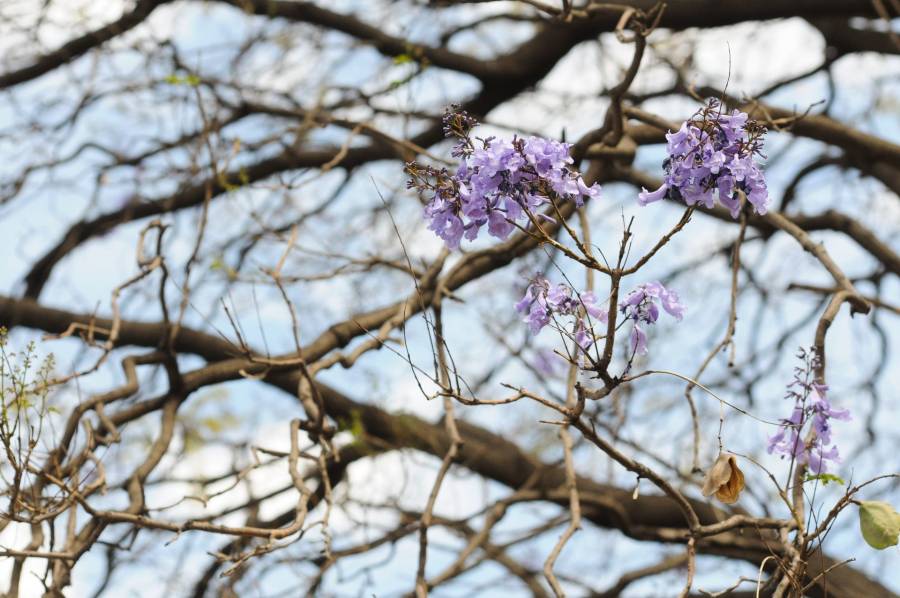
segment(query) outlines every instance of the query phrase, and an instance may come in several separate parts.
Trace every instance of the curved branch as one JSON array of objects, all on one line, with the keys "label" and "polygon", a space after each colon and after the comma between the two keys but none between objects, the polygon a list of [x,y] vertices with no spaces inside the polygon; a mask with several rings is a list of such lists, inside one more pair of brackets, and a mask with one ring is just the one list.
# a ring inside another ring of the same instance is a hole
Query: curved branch
[{"label": "curved branch", "polygon": [[111,23],[68,42],[56,50],[39,57],[32,65],[4,74],[0,76],[0,89],[4,89],[21,83],[35,79],[85,54],[91,50],[99,47],[111,39],[124,33],[142,23],[154,9],[172,0],[139,0],[132,11],[124,14],[117,20]]},{"label": "curved branch", "polygon": [[[502,436],[461,420],[457,427],[463,441],[457,461],[472,471],[512,488],[529,487],[545,499],[564,505],[569,497],[564,488],[565,471],[562,466],[544,464]],[[585,518],[598,526],[617,529],[636,539],[682,543],[685,539],[684,516],[682,510],[668,497],[643,495],[634,500],[630,491],[606,485],[579,475],[577,482]],[[452,440],[442,423],[434,424],[412,415],[392,414],[374,405],[355,401],[336,389],[316,381],[328,415],[337,420],[360,421],[366,436],[377,439],[379,444],[368,448],[376,451],[391,448],[413,448],[440,457],[445,454]],[[831,572],[810,589],[810,596],[825,596],[826,580],[828,595],[834,598],[855,598],[859,596],[896,596],[885,587],[851,567],[842,567]],[[775,546],[753,538],[745,534],[730,532],[701,540],[697,544],[698,551],[761,563]],[[0,322],[7,322],[18,312],[20,324],[51,331],[68,328],[63,310],[49,310],[26,300],[0,299]],[[207,359],[226,358],[231,346],[216,337],[184,328],[176,341],[177,350],[195,352]],[[120,345],[147,343],[154,326],[159,335],[149,346],[154,346],[168,331],[164,323],[157,324],[122,321],[119,336]],[[703,501],[687,499],[702,525],[712,525],[727,519],[722,512]],[[297,370],[270,375],[263,380],[295,397],[301,374]],[[818,554],[809,560],[808,578],[813,579],[837,561]],[[72,321],[89,321],[91,316],[70,314]],[[143,409],[154,410],[162,405],[149,405],[153,400],[140,404]],[[185,381],[191,378],[191,373],[185,375]],[[97,318],[97,326],[105,322]]]}]

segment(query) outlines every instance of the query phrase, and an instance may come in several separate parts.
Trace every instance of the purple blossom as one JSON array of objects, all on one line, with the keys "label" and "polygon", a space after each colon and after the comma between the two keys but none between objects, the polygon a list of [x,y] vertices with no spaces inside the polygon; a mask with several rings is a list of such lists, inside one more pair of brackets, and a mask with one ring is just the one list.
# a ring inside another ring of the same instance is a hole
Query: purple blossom
[{"label": "purple blossom", "polygon": [[666,174],[663,185],[651,192],[643,187],[637,202],[642,206],[664,199],[681,200],[690,206],[700,204],[711,209],[717,200],[736,218],[740,211],[740,202],[737,191],[742,191],[758,215],[766,213],[770,201],[763,173],[754,160],[754,155],[760,154],[765,128],[750,119],[746,113],[736,110],[729,114],[724,113],[716,99],[711,101],[690,120],[686,121],[678,131],[666,135],[668,156],[663,164]]},{"label": "purple blossom", "polygon": [[647,336],[642,324],[654,324],[659,318],[658,302],[668,314],[674,317],[679,321],[683,318],[685,307],[680,301],[678,294],[673,290],[666,289],[660,282],[651,282],[640,285],[630,292],[619,305],[620,311],[625,315],[625,319],[634,321],[630,337],[632,354],[638,354],[642,355],[648,353],[647,342]]},{"label": "purple blossom", "polygon": [[[777,453],[783,457],[790,457],[801,464],[806,464],[810,471],[817,474],[827,471],[827,461],[841,462],[837,445],[830,446],[832,433],[831,420],[847,421],[851,418],[850,411],[833,407],[827,398],[828,387],[812,380],[813,374],[819,363],[819,359],[814,350],[809,352],[801,350],[799,356],[804,362],[804,366],[795,368],[795,377],[789,385],[786,397],[795,400],[791,416],[783,420],[778,432],[768,438],[767,449],[768,454]],[[808,441],[803,439],[805,426],[810,421],[813,432]]]},{"label": "purple blossom", "polygon": [[648,352],[647,341],[647,337],[645,333],[638,322],[634,323],[630,336],[631,353],[644,355]]},{"label": "purple blossom", "polygon": [[469,134],[476,121],[463,112],[448,112],[444,119],[444,133],[458,138],[452,154],[461,160],[455,173],[451,174],[446,170],[407,164],[407,172],[412,176],[409,185],[432,195],[424,211],[429,227],[452,249],[458,248],[462,237],[473,241],[486,224],[489,235],[504,240],[514,229],[516,223],[533,215],[538,208],[554,199],[573,202],[578,206],[583,205],[585,199],[598,196],[600,189],[597,184],[588,186],[577,172],[570,167],[573,161],[569,154],[570,144],[537,137],[498,140],[494,138],[474,139]]},{"label": "purple blossom", "polygon": [[833,445],[830,449],[825,450],[822,443],[816,443],[809,448],[806,460],[809,470],[815,474],[819,474],[827,471],[827,465],[826,461],[832,461],[839,464],[841,461],[837,447]]},{"label": "purple blossom", "polygon": [[596,296],[590,290],[577,295],[570,286],[563,284],[552,285],[543,274],[537,273],[529,284],[522,299],[514,305],[518,312],[525,314],[523,321],[528,322],[532,334],[537,334],[556,317],[570,316],[575,318],[571,334],[577,344],[585,351],[591,347],[596,340],[591,324],[592,318],[604,323],[608,320],[608,312],[597,305]]},{"label": "purple blossom", "polygon": [[558,355],[548,348],[538,348],[535,352],[533,359],[531,361],[531,365],[541,374],[548,377],[553,377],[561,374],[561,366],[565,363]]}]

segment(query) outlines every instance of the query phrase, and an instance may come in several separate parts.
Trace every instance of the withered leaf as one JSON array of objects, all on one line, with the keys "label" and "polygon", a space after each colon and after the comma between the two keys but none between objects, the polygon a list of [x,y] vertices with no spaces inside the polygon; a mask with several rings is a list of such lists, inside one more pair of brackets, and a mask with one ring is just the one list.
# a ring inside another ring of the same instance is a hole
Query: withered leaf
[{"label": "withered leaf", "polygon": [[722,503],[731,504],[736,502],[745,485],[744,475],[738,467],[736,457],[730,454],[720,453],[716,461],[707,473],[702,490],[704,496],[715,495]]}]

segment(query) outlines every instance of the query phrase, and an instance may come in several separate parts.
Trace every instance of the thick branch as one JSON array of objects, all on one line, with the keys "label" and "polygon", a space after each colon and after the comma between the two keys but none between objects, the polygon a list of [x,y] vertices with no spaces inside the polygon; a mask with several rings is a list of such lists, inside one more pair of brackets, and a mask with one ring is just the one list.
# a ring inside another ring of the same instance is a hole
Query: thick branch
[{"label": "thick branch", "polygon": [[85,54],[91,50],[100,46],[111,39],[133,28],[143,22],[154,9],[171,0],[139,0],[134,9],[130,12],[124,14],[117,20],[111,23],[68,42],[56,50],[39,57],[32,65],[4,74],[0,76],[0,89],[4,89],[39,77]]},{"label": "thick branch", "polygon": [[[617,529],[637,539],[660,541],[684,541],[684,514],[670,498],[644,495],[634,500],[630,492],[580,476],[577,481],[585,518],[600,526]],[[543,464],[505,438],[461,420],[458,424],[463,443],[458,462],[474,472],[513,488],[528,486],[549,500],[563,504],[568,500],[563,487],[565,476],[564,467]],[[391,414],[375,406],[354,401],[336,389],[317,382],[328,413],[332,418],[361,422],[366,435],[378,439],[380,445],[414,448],[441,458],[446,453],[451,440],[443,425],[431,423],[411,415]],[[68,327],[64,310],[48,310],[27,300],[0,299],[0,323],[10,323],[14,318],[19,324],[58,333]],[[698,542],[698,551],[752,561],[758,563],[770,554],[770,547],[749,535],[730,532]],[[895,597],[890,591],[851,567],[840,567],[827,575],[828,595],[835,598],[865,596]],[[212,336],[205,336],[202,332],[183,329],[177,340],[179,351],[196,352],[207,359],[221,359],[229,354],[232,345]],[[153,347],[168,331],[166,325],[122,321],[119,338],[121,344],[148,344]],[[293,371],[270,375],[265,381],[295,396],[301,373]],[[701,501],[690,499],[690,504],[703,525],[713,524],[725,519],[722,512]],[[818,555],[810,559],[808,577],[813,578],[836,561]],[[810,590],[811,596],[824,596],[824,583]],[[90,321],[90,316],[69,314],[70,321]],[[97,319],[96,326],[110,325],[109,321]],[[151,335],[154,326],[159,335],[154,340]]]}]

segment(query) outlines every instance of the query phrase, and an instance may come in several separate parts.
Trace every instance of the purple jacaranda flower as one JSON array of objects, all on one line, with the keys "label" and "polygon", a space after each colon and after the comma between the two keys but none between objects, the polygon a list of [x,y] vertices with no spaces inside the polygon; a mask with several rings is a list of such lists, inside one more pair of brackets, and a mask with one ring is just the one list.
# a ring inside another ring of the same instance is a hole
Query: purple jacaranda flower
[{"label": "purple jacaranda flower", "polygon": [[642,329],[639,323],[636,322],[633,326],[630,336],[631,350],[631,354],[643,355],[648,352],[646,334]]},{"label": "purple jacaranda flower", "polygon": [[652,192],[644,188],[638,195],[638,203],[643,206],[666,198],[683,202],[689,206],[700,205],[712,209],[717,200],[736,218],[740,212],[740,200],[737,192],[742,191],[758,215],[766,213],[770,201],[763,174],[754,160],[754,155],[761,155],[762,141],[766,129],[737,109],[730,114],[725,113],[717,100],[710,100],[708,104],[682,125],[676,133],[667,133],[667,157],[663,165],[666,174],[662,185]]},{"label": "purple jacaranda flower", "polygon": [[589,332],[583,319],[577,319],[575,327],[575,333],[574,338],[579,347],[585,351],[590,348],[594,341],[593,334]]},{"label": "purple jacaranda flower", "polygon": [[686,308],[680,301],[679,297],[676,291],[672,290],[668,290],[660,296],[661,303],[665,311],[674,317],[681,322]]},{"label": "purple jacaranda flower", "polygon": [[458,248],[463,235],[464,228],[462,220],[455,214],[451,205],[444,200],[436,198],[433,202],[426,207],[426,216],[430,218],[429,229],[435,232],[436,235],[444,240],[447,247],[453,249]]},{"label": "purple jacaranda flower", "polygon": [[818,437],[824,445],[831,443],[831,428],[830,419],[845,421],[852,419],[849,410],[835,408],[829,403],[826,397],[827,386],[817,384],[813,384],[809,395],[808,404],[808,408],[811,414],[812,423]]},{"label": "purple jacaranda flower", "polygon": [[822,444],[818,443],[810,447],[806,461],[808,467],[811,472],[815,474],[820,474],[827,471],[827,466],[826,461],[832,461],[839,464],[841,461],[837,447],[833,445],[830,449],[825,450]]},{"label": "purple jacaranda flower", "polygon": [[644,206],[654,202],[659,201],[665,198],[668,192],[669,188],[668,184],[663,183],[663,185],[655,191],[650,192],[645,188],[642,187],[642,191],[638,196],[638,201],[639,205]]},{"label": "purple jacaranda flower", "polygon": [[[808,352],[801,350],[799,357],[803,359],[804,365],[795,369],[794,379],[789,383],[786,397],[794,400],[793,412],[789,418],[783,420],[777,433],[768,438],[767,451],[771,454],[775,453],[780,454],[782,458],[789,457],[806,466],[816,475],[828,470],[827,461],[840,463],[838,447],[832,444],[832,420],[850,420],[850,411],[833,407],[827,397],[828,387],[813,380],[813,373],[819,365],[819,359],[814,350]],[[811,422],[810,428],[805,427]]]},{"label": "purple jacaranda flower", "polygon": [[521,313],[527,314],[523,321],[528,321],[532,334],[537,334],[545,326],[550,322],[550,309],[548,308],[546,296],[550,285],[546,278],[542,274],[537,274],[530,282],[522,299],[515,304],[515,309]]},{"label": "purple jacaranda flower", "polygon": [[590,316],[597,319],[601,322],[606,323],[608,319],[608,312],[596,305],[597,300],[593,292],[587,291],[580,295],[580,300],[582,305]]},{"label": "purple jacaranda flower", "polygon": [[545,348],[540,348],[535,351],[531,364],[542,375],[550,377],[559,375],[565,362],[555,353],[551,349]]},{"label": "purple jacaranda flower", "polygon": [[690,124],[686,121],[678,131],[674,133],[669,132],[665,136],[667,140],[667,146],[672,153],[679,154],[684,154],[688,152],[694,143],[694,136]]},{"label": "purple jacaranda flower", "polygon": [[770,455],[777,450],[781,446],[784,441],[786,432],[786,428],[780,427],[778,431],[774,435],[767,437],[767,451]]},{"label": "purple jacaranda flower", "polygon": [[599,195],[599,185],[587,185],[578,172],[571,168],[570,144],[539,137],[517,138],[502,140],[491,137],[474,140],[469,134],[476,121],[464,113],[449,111],[444,120],[444,132],[458,139],[452,155],[460,160],[455,173],[413,163],[407,164],[407,171],[411,176],[408,186],[433,195],[423,212],[430,228],[452,249],[458,248],[461,239],[475,240],[485,224],[489,234],[500,239],[506,239],[518,224],[530,216],[541,217],[537,209],[552,200],[569,201],[580,207],[585,200]]},{"label": "purple jacaranda flower", "polygon": [[570,334],[581,348],[586,351],[595,341],[592,319],[605,324],[608,320],[608,312],[597,305],[597,299],[590,290],[577,295],[570,286],[563,284],[552,285],[543,274],[538,273],[531,279],[524,295],[515,305],[515,310],[526,315],[523,320],[528,322],[532,334],[537,334],[557,317],[574,317],[574,322]]},{"label": "purple jacaranda flower", "polygon": [[551,313],[545,304],[542,305],[540,302],[535,302],[532,306],[526,320],[529,324],[530,328],[532,334],[538,334],[546,325],[550,323]]},{"label": "purple jacaranda flower", "polygon": [[646,333],[641,324],[654,324],[659,318],[658,302],[666,312],[680,321],[684,315],[685,307],[680,301],[677,293],[658,282],[651,282],[640,285],[630,292],[619,304],[619,309],[624,315],[626,320],[633,320],[634,322],[630,338],[632,354],[646,354],[648,350]]},{"label": "purple jacaranda flower", "polygon": [[782,420],[782,426],[776,434],[768,438],[767,452],[771,454],[775,452],[790,456],[799,457],[803,454],[805,447],[799,433],[805,422],[806,413],[802,408],[795,406],[794,410],[789,418]]},{"label": "purple jacaranda flower", "polygon": [[488,230],[491,235],[500,239],[505,239],[514,228],[513,224],[507,218],[506,214],[499,210],[492,210],[488,217]]}]

